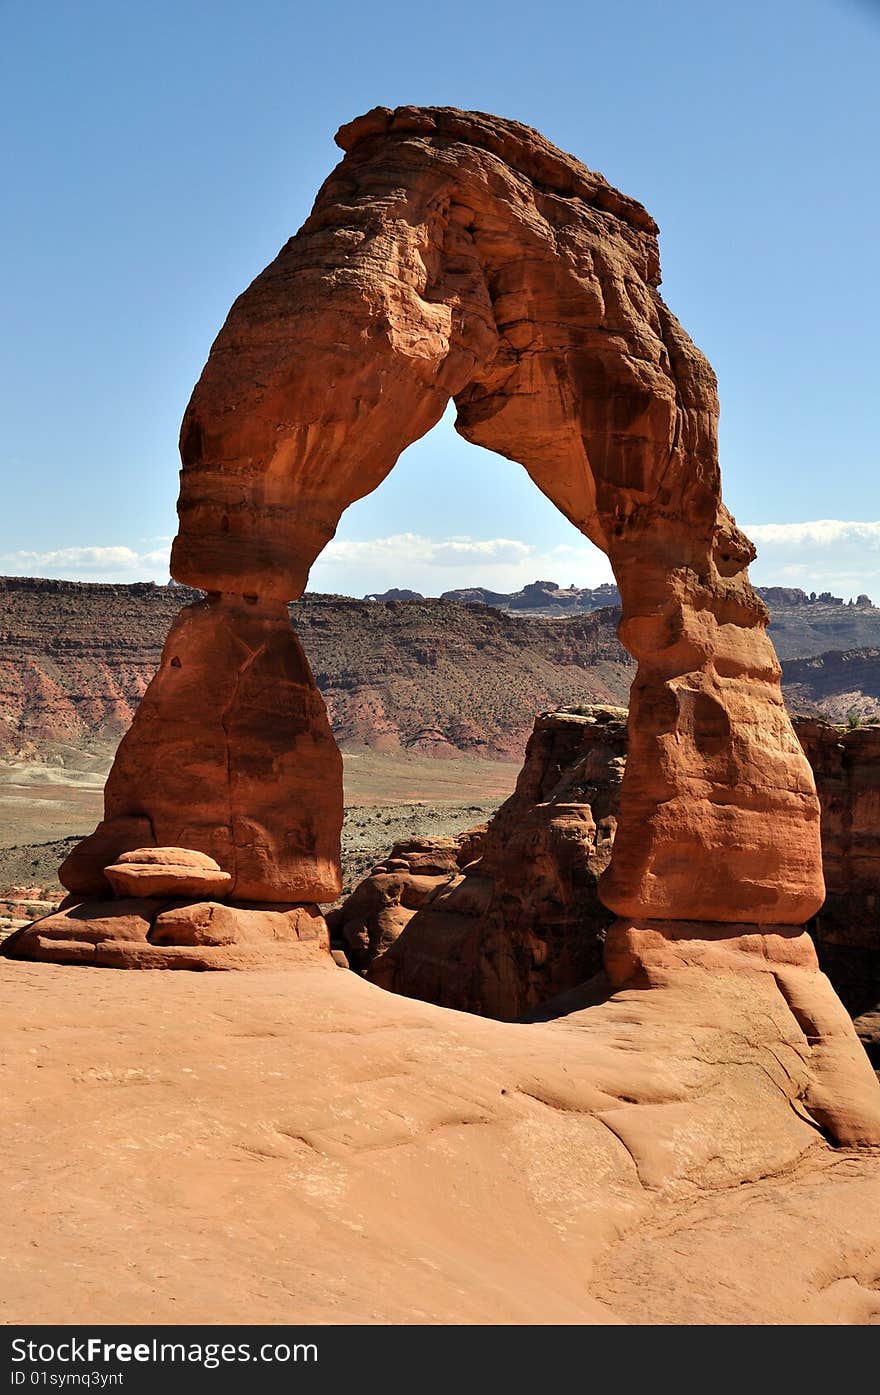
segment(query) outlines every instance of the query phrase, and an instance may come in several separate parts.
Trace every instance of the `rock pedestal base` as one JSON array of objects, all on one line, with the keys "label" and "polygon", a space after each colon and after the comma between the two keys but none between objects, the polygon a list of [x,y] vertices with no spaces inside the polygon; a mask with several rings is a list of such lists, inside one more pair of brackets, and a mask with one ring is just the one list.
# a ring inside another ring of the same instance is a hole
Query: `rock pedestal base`
[{"label": "rock pedestal base", "polygon": [[613,988],[662,988],[688,974],[698,1002],[701,979],[741,976],[747,993],[755,975],[770,976],[806,1040],[808,1081],[799,1101],[808,1115],[840,1146],[880,1146],[880,1085],[850,1019],[827,977],[820,970],[811,937],[799,927],[674,921],[618,920],[608,930],[605,943],[605,969]]},{"label": "rock pedestal base", "polygon": [[280,966],[289,961],[315,960],[332,966],[326,922],[316,904],[225,903],[175,899],[137,898],[73,903],[11,935],[0,948],[0,955],[15,959],[120,968],[151,969],[226,970]]}]

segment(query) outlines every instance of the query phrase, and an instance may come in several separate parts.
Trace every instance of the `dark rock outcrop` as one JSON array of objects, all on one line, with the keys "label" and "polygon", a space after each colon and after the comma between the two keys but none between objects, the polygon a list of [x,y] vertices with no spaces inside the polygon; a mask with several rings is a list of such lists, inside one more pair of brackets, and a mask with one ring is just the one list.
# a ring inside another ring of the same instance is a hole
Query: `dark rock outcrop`
[{"label": "dark rock outcrop", "polygon": [[880,727],[840,728],[824,722],[798,718],[795,728],[814,771],[822,810],[823,859],[827,893],[825,903],[809,926],[823,967],[849,1010],[855,1016],[880,1008]]},{"label": "dark rock outcrop", "polygon": [[370,871],[340,908],[328,914],[327,921],[334,944],[345,954],[350,967],[360,973],[366,973],[371,963],[390,949],[416,913],[434,892],[445,885],[479,854],[480,843],[485,830],[484,825],[453,837],[416,838],[396,843],[387,857]]},{"label": "dark rock outcrop", "polygon": [[[599,901],[596,883],[610,861],[626,752],[626,710],[593,706],[580,713],[547,713],[537,719],[515,791],[491,821],[472,862],[433,891],[386,953],[372,963],[370,979],[390,989],[451,1007],[507,1019],[521,1017],[540,1004],[600,971],[604,933],[614,917]],[[342,910],[343,920],[349,917],[349,907],[374,893],[367,879]]]}]

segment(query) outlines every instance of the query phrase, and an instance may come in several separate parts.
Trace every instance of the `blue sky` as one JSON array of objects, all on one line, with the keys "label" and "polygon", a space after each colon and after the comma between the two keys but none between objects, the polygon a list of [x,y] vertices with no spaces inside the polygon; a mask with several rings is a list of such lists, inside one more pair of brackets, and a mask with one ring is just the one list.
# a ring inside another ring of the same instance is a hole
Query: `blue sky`
[{"label": "blue sky", "polygon": [[[754,580],[880,596],[878,279],[880,5],[866,0],[746,0],[734,6],[687,0],[507,4],[450,0],[435,9],[389,0],[304,5],[276,0],[159,0],[138,7],[113,0],[0,0],[0,139],[7,197],[0,274],[5,332],[0,343],[0,455],[4,474],[0,572],[94,578],[165,580],[177,485],[177,431],[186,400],[229,305],[305,218],[319,184],[340,155],[331,138],[339,124],[378,103],[454,104],[525,120],[646,204],[660,225],[664,296],[718,373],[722,406],[721,457],[727,503],[760,544]],[[460,442],[448,419],[408,451],[381,489],[352,508],[312,576],[311,587],[358,594],[396,584],[434,593],[468,583],[507,589],[539,576],[591,585],[609,577],[607,564],[540,495],[519,467]]]}]

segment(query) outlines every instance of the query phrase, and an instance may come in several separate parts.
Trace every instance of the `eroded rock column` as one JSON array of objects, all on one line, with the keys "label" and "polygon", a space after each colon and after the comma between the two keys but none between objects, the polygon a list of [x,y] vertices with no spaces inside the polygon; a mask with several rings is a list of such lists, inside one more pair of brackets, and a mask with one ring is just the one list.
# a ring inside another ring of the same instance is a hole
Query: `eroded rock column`
[{"label": "eroded rock column", "polygon": [[11,937],[5,951],[19,957],[130,967],[237,968],[329,949],[329,937],[316,904],[333,900],[340,890],[341,762],[323,703],[282,600],[216,593],[181,610],[169,633],[158,670],[119,749],[105,788],[105,817],[94,833],[71,852],[59,875],[72,896],[60,912]]}]

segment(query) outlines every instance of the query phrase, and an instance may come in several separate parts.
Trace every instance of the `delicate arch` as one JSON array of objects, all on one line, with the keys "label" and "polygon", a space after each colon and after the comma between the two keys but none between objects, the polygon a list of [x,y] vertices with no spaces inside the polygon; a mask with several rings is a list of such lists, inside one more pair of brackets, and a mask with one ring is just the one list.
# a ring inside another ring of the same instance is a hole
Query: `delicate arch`
[{"label": "delicate arch", "polygon": [[302,593],[311,566],[349,504],[378,486],[405,447],[433,426],[454,397],[460,434],[523,464],[540,489],[610,558],[623,597],[622,641],[640,661],[631,706],[631,746],[613,863],[603,883],[603,899],[621,916],[801,924],[823,901],[816,797],[810,772],[781,703],[778,664],[765,632],[766,610],[748,583],[746,568],[755,552],[720,502],[715,375],[660,298],[656,227],[644,209],[520,124],[451,109],[379,108],[338,133],[346,156],[322,187],[307,223],[233,306],[191,399],[183,424],[180,529],[172,555],[175,578],[210,591],[284,600]]}]

